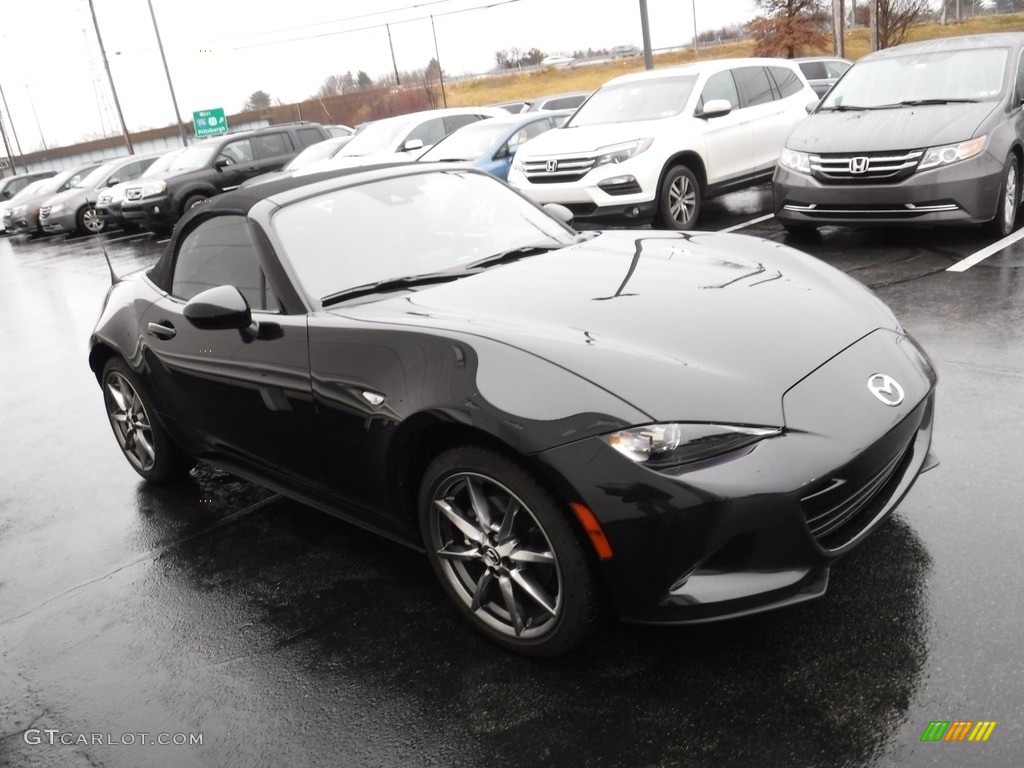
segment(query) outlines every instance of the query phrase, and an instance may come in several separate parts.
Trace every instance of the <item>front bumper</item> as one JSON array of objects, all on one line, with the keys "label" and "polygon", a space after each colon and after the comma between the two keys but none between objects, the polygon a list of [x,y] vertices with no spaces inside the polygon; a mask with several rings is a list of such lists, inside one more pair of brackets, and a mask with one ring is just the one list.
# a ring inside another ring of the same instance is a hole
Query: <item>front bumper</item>
[{"label": "front bumper", "polygon": [[[565,206],[572,211],[576,220],[611,221],[633,221],[645,223],[653,217],[657,209],[657,173],[653,179],[646,178],[647,174],[632,172],[626,167],[629,163],[603,165],[589,171],[582,179],[572,182],[544,182],[530,181],[523,172],[515,168],[510,169],[508,181],[523,194],[538,204],[557,203]],[[628,194],[610,194],[599,185],[624,176],[632,176],[639,191]]]},{"label": "front bumper", "polygon": [[76,213],[72,211],[63,211],[56,213],[50,213],[46,215],[40,214],[39,220],[39,224],[42,230],[48,234],[55,234],[65,232],[73,232],[76,228]]},{"label": "front bumper", "polygon": [[171,206],[171,199],[167,194],[142,198],[135,201],[125,199],[121,205],[121,214],[125,220],[137,225],[144,226],[150,224],[164,227],[173,225],[178,217],[174,215]]},{"label": "front bumper", "polygon": [[811,176],[778,165],[773,180],[773,197],[775,216],[784,223],[807,225],[955,225],[983,223],[994,219],[1003,176],[1003,161],[986,152],[975,158],[917,173],[897,183],[848,184],[823,183]]},{"label": "front bumper", "polygon": [[[569,492],[594,512],[612,546],[613,558],[599,562],[611,600],[620,618],[631,622],[678,624],[705,622],[755,613],[818,597],[826,591],[830,566],[885,522],[921,473],[935,464],[929,457],[933,417],[934,374],[924,359],[885,336],[870,335],[790,389],[785,398],[787,427],[783,435],[761,441],[742,455],[670,473],[649,470],[622,457],[597,437],[543,452],[539,457],[558,477],[569,478],[573,486]],[[890,371],[907,388],[907,404],[897,410],[875,401],[863,382],[880,369]],[[866,406],[863,414],[850,401]]]}]

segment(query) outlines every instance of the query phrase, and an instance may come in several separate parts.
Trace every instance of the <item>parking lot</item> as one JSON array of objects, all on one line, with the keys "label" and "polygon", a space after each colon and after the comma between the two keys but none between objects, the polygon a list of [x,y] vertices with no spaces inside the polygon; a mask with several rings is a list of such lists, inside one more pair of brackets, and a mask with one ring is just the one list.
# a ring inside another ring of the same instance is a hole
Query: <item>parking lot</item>
[{"label": "parking lot", "polygon": [[[888,524],[834,568],[825,598],[777,611],[721,623],[673,628],[611,624],[570,656],[540,662],[511,655],[476,635],[441,592],[423,556],[252,485],[201,466],[183,486],[148,488],[127,465],[110,433],[98,385],[86,362],[88,338],[110,280],[99,239],[120,272],[152,264],[164,246],[152,235],[0,239],[0,399],[4,437],[0,449],[0,766],[716,766],[1018,766],[1024,750],[1024,605],[1019,588],[1024,578],[1024,476],[1016,432],[1024,422],[1024,245],[1014,242],[981,260],[992,240],[977,229],[823,229],[817,237],[792,241],[772,219],[770,189],[760,187],[706,203],[700,228],[737,231],[801,248],[875,289],[930,354],[940,376],[933,450],[943,463],[923,476]],[[997,721],[987,742],[921,742],[931,721]]]}]

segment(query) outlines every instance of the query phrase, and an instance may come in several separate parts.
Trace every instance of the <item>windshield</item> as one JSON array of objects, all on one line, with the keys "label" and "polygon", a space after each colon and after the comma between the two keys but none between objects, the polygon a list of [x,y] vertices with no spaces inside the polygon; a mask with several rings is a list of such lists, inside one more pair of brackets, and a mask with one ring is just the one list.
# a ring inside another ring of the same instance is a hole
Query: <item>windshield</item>
[{"label": "windshield", "polygon": [[99,186],[106,178],[111,173],[122,164],[123,159],[119,159],[114,161],[103,164],[93,170],[83,177],[72,183],[71,187],[85,189],[93,189]]},{"label": "windshield", "polygon": [[1003,48],[920,53],[862,61],[853,66],[825,98],[819,110],[892,107],[907,101],[997,101],[1002,93],[1009,50]]},{"label": "windshield", "polygon": [[486,120],[471,124],[456,131],[444,139],[421,156],[419,160],[424,162],[462,160],[474,160],[485,154],[509,129],[511,124],[506,122],[500,122],[500,120]]},{"label": "windshield", "polygon": [[370,182],[321,194],[281,208],[272,221],[285,253],[306,293],[315,299],[376,282],[463,268],[490,255],[540,243],[571,244],[575,233],[491,176],[473,172],[429,171]]},{"label": "windshield", "polygon": [[15,202],[23,200],[33,196],[38,193],[44,192],[47,185],[50,179],[41,179],[31,183],[10,199],[9,203],[12,207]]},{"label": "windshield", "polygon": [[376,121],[369,124],[353,137],[351,141],[335,157],[352,156],[360,156],[378,152],[390,151],[394,142],[410,123],[410,118],[404,116]]},{"label": "windshield", "polygon": [[310,146],[301,152],[282,169],[288,171],[296,170],[313,162],[331,157],[338,151],[339,147],[345,146],[350,140],[348,136],[324,140]]},{"label": "windshield", "polygon": [[167,171],[171,166],[174,161],[184,150],[179,149],[160,156],[142,173],[140,178],[152,177]]},{"label": "windshield", "polygon": [[220,143],[213,142],[194,145],[182,151],[172,162],[167,170],[171,172],[194,170],[207,166],[211,161]]},{"label": "windshield", "polygon": [[660,119],[677,115],[684,109],[697,78],[691,74],[632,81],[607,85],[597,90],[583,106],[574,114],[565,127],[570,128],[602,124]]}]

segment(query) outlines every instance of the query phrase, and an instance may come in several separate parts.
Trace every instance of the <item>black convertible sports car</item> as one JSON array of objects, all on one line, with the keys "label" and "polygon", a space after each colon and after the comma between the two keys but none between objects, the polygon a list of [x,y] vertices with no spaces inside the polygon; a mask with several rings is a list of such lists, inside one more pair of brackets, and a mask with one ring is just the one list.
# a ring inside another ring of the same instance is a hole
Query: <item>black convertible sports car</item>
[{"label": "black convertible sports car", "polygon": [[635,231],[578,233],[500,182],[478,171],[412,165],[285,180],[223,195],[182,219],[164,257],[146,273],[114,281],[91,341],[90,357],[118,443],[134,470],[153,483],[168,480],[200,459],[425,551],[444,589],[474,625],[492,640],[524,654],[551,655],[569,650],[595,624],[603,604],[628,621],[683,624],[737,616],[821,596],[832,564],[882,523],[928,465],[936,377],[926,356],[874,294],[826,264],[786,246],[740,235]]}]

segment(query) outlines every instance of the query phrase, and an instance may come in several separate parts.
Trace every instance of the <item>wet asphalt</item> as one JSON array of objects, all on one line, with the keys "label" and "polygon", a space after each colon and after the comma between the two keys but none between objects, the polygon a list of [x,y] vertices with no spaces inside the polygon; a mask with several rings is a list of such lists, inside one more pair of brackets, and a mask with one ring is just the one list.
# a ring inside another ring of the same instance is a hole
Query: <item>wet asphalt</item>
[{"label": "wet asphalt", "polygon": [[[824,230],[819,237],[792,243],[771,219],[739,231],[798,246],[873,287],[929,352],[940,374],[934,445],[942,464],[920,480],[888,524],[834,568],[825,598],[759,616],[683,629],[609,625],[570,656],[542,662],[512,656],[477,636],[445,600],[423,556],[215,470],[198,468],[186,484],[161,489],[145,487],[119,453],[106,421],[98,386],[86,362],[87,340],[110,279],[96,238],[0,239],[0,766],[142,767],[251,766],[1018,766],[1024,763],[1024,449],[1024,246],[1016,244],[961,274],[944,270],[992,241],[979,230]],[[701,228],[722,229],[768,213],[771,203],[764,188],[709,203]],[[934,720],[997,721],[987,743],[921,742],[924,729]],[[101,235],[119,271],[151,264],[164,246],[149,236],[130,237]]]}]

